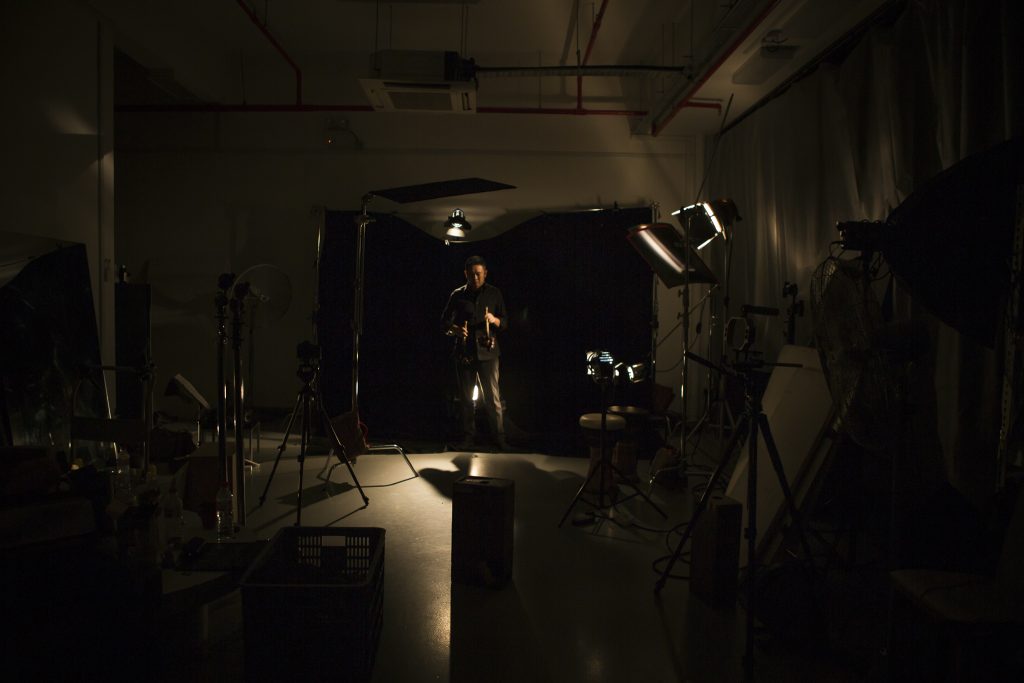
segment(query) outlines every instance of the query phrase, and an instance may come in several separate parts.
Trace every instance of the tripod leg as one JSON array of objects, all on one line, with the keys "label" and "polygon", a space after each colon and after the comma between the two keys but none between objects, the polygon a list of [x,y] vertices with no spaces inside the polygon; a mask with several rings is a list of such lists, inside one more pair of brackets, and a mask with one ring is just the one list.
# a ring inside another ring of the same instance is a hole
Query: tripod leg
[{"label": "tripod leg", "polygon": [[784,469],[765,414],[761,413],[758,417],[758,423],[767,447],[770,459],[786,501],[791,518],[798,531],[802,547],[806,557],[810,560],[811,556],[810,546],[807,540],[800,515],[792,495]]},{"label": "tripod leg", "polygon": [[286,427],[284,437],[281,443],[278,447],[274,463],[263,492],[259,500],[259,506],[263,505],[275,474],[282,455],[286,447],[293,425],[295,417],[301,408],[303,395],[301,391],[297,396],[296,401]]},{"label": "tripod leg", "polygon": [[584,492],[596,474],[602,469],[600,463],[597,466],[593,467],[568,506],[559,522],[557,526],[560,528],[576,504],[582,497]]},{"label": "tripod leg", "polygon": [[308,386],[304,388],[302,397],[303,401],[303,408],[301,426],[300,447],[300,451],[297,459],[299,467],[299,480],[297,492],[296,519],[295,526],[301,526],[301,521],[303,486],[304,464],[305,457],[310,435],[310,418],[312,393]]},{"label": "tripod leg", "polygon": [[[747,571],[747,596],[745,642],[743,661],[745,680],[750,681],[754,680],[754,614],[757,590],[756,585],[757,559],[756,555],[757,541],[757,501],[757,478],[758,472],[757,449],[758,419],[756,415],[749,422],[748,446],[747,495],[746,505],[747,523],[746,535],[748,546]],[[748,389],[748,406],[751,399]]]},{"label": "tripod leg", "polygon": [[[669,561],[655,585],[655,592],[659,594],[682,552],[683,548],[690,537],[699,519],[705,510],[712,492],[725,469],[732,457],[723,457],[714,471],[705,488],[695,506],[690,520],[685,529]],[[726,454],[731,454],[735,448],[743,431],[738,429],[734,432],[727,447]],[[741,424],[748,418],[744,415],[741,419]]]},{"label": "tripod leg", "polygon": [[617,481],[621,480],[623,484],[634,490],[634,495],[638,495],[660,514],[662,518],[668,517],[654,502],[649,496],[642,491],[631,481],[613,464],[610,463],[606,466],[611,470],[613,477],[613,481]]},{"label": "tripod leg", "polygon": [[322,401],[314,398],[319,410],[320,416],[323,423],[327,429],[339,454],[339,459],[345,464],[356,487],[359,491],[363,501],[364,505],[368,505],[369,500],[360,484],[343,445],[342,445],[334,427],[330,420]]}]

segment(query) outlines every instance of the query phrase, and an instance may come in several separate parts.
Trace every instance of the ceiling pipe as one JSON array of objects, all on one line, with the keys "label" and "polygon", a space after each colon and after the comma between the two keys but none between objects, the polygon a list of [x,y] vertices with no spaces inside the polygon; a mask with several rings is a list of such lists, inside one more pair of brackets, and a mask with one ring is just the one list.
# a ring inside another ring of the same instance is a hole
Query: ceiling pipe
[{"label": "ceiling pipe", "polygon": [[580,107],[572,108],[516,107],[478,107],[476,111],[483,114],[535,114],[584,116],[591,115],[641,117],[648,115],[647,111],[628,110],[584,109]]},{"label": "ceiling pipe", "polygon": [[184,104],[118,105],[114,107],[114,112],[141,113],[240,113],[245,112],[262,113],[328,112],[374,112],[373,106],[367,105],[324,104],[243,104],[189,103]]},{"label": "ceiling pipe", "polygon": [[252,22],[256,25],[271,44],[288,63],[293,69],[295,73],[296,85],[296,105],[302,105],[302,76],[300,68],[268,30],[265,23],[261,22],[256,14],[248,5],[244,0],[236,0],[238,5],[245,12]]},{"label": "ceiling pipe", "polygon": [[[582,61],[575,69],[568,67],[514,67],[476,68],[476,74],[487,76],[577,76],[577,108],[513,107],[477,107],[477,113],[498,114],[580,115],[646,117],[650,112],[639,110],[584,109],[582,105],[582,75],[601,76],[621,76],[669,72],[682,73],[687,70],[682,67],[658,67],[630,65],[586,67],[598,34],[609,0],[603,0],[596,16]],[[294,70],[296,81],[296,103],[292,105],[268,104],[214,104],[206,103],[139,105],[118,105],[114,107],[115,112],[136,113],[292,113],[315,112],[373,112],[373,107],[366,105],[328,104],[302,104],[302,78],[301,69],[269,31],[266,26],[244,0],[235,1],[272,45]],[[685,107],[722,109],[719,103],[686,101],[679,104],[678,109]]]},{"label": "ceiling pipe", "polygon": [[[297,113],[322,112],[374,112],[373,106],[365,105],[328,104],[222,104],[193,103],[189,104],[120,105],[114,107],[115,112],[122,113]],[[640,117],[646,116],[649,112],[641,110],[630,110],[524,107],[477,107],[477,113],[486,114],[528,114],[617,116]],[[720,104],[712,102],[691,102],[686,106],[698,108],[712,108],[721,109]]]},{"label": "ceiling pipe", "polygon": [[[561,115],[594,115],[640,117],[646,116],[650,112],[639,110],[585,109],[581,108],[509,107],[478,107],[476,112],[488,114],[538,114]],[[707,108],[722,111],[720,102],[704,101],[691,101],[685,106],[693,108]]]},{"label": "ceiling pipe", "polygon": [[743,43],[768,17],[780,3],[780,0],[772,0],[765,8],[730,44],[701,74],[687,86],[669,112],[660,120],[656,116],[652,119],[651,128],[651,134],[654,138],[668,125],[677,113],[686,107],[700,89],[707,81]]},{"label": "ceiling pipe", "polygon": [[581,74],[585,76],[604,76],[619,77],[657,75],[666,73],[683,74],[688,73],[688,68],[681,66],[619,65],[602,65],[577,67],[567,66],[496,67],[474,67],[473,74],[479,77],[567,77]]},{"label": "ceiling pipe", "polygon": [[[608,4],[609,0],[602,0],[601,6],[595,18],[583,59],[578,65],[581,69],[586,66],[593,48],[597,34],[601,26],[604,14]],[[582,73],[577,73],[577,109],[583,111],[582,100]]]}]

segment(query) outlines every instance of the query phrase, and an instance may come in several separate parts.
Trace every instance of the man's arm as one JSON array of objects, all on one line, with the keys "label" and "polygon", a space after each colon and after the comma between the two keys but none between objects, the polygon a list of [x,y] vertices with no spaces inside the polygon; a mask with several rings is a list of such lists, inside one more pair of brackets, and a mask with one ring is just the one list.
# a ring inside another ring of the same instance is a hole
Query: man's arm
[{"label": "man's arm", "polygon": [[459,310],[457,294],[459,290],[455,290],[450,295],[447,303],[441,317],[441,332],[447,336],[453,336],[460,335],[464,340],[469,335],[465,321],[461,322],[457,321]]},{"label": "man's arm", "polygon": [[493,308],[489,312],[489,316],[488,320],[492,326],[496,326],[499,331],[503,331],[508,329],[508,321],[503,296],[500,290],[495,289],[495,295]]}]

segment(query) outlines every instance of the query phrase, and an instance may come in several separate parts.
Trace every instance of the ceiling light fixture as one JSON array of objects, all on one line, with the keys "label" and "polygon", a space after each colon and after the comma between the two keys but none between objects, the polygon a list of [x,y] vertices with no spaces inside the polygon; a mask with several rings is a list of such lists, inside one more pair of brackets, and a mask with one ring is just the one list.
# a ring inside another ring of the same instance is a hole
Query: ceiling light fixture
[{"label": "ceiling light fixture", "polygon": [[446,229],[445,236],[447,240],[455,242],[464,241],[468,233],[472,227],[466,218],[464,213],[461,209],[457,208],[452,211],[443,225]]}]

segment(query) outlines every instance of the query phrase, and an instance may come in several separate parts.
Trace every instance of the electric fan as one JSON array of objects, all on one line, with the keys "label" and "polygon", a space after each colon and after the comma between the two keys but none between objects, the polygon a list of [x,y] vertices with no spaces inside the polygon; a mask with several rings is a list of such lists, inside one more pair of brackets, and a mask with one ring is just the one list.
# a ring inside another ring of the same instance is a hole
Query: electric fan
[{"label": "electric fan", "polygon": [[837,421],[851,439],[866,450],[882,452],[898,438],[903,423],[904,364],[896,362],[886,342],[893,337],[892,328],[884,323],[881,308],[871,288],[871,273],[866,260],[871,258],[866,254],[860,258],[844,260],[832,257],[824,261],[813,273],[810,286],[814,334],[823,369],[836,411]]},{"label": "electric fan", "polygon": [[249,289],[244,302],[250,314],[250,325],[252,329],[260,329],[280,320],[288,311],[292,296],[292,287],[290,278],[284,270],[271,264],[258,264],[245,269],[235,280],[240,283],[248,283]]},{"label": "electric fan", "polygon": [[246,362],[245,393],[247,402],[252,402],[255,406],[256,346],[257,330],[266,329],[283,318],[289,309],[292,296],[292,287],[290,278],[284,270],[271,264],[258,264],[245,269],[236,279],[236,283],[248,283],[248,289],[243,301],[247,313],[249,329]]}]

